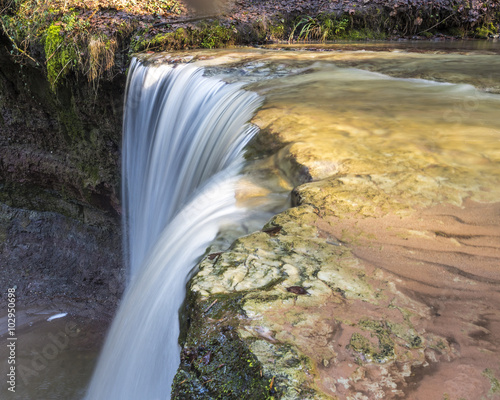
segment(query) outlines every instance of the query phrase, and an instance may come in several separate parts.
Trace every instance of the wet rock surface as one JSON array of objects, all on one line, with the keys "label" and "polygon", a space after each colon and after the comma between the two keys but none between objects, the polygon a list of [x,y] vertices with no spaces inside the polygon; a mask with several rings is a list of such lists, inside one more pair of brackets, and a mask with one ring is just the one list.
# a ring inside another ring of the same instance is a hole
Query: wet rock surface
[{"label": "wet rock surface", "polygon": [[[305,180],[292,191],[292,208],[272,218],[262,230],[239,239],[227,250],[214,249],[203,259],[188,286],[187,331],[182,340],[185,351],[202,342],[207,352],[213,350],[200,333],[210,330],[218,334],[229,327],[259,361],[251,363],[260,371],[270,398],[297,399],[374,399],[378,398],[443,399],[498,398],[500,323],[498,287],[500,262],[498,156],[494,140],[496,123],[489,119],[499,99],[465,86],[436,87],[425,81],[389,81],[357,71],[329,69],[325,80],[318,65],[304,73],[250,85],[253,90],[267,94],[266,102],[253,121],[261,127],[262,143],[281,143],[298,165],[306,168]],[[255,398],[248,392],[233,391],[226,397],[215,387],[199,382],[206,391],[198,398]],[[474,99],[476,106],[466,108],[469,117],[451,121],[445,112],[455,104]],[[352,78],[359,88],[359,96],[342,91]],[[189,378],[185,376],[173,384],[180,394]],[[398,101],[387,91],[388,84],[399,88]],[[451,104],[436,94],[451,90]],[[424,102],[417,101],[423,91],[428,96]],[[459,80],[473,78],[464,71]],[[226,369],[242,367],[232,363]],[[335,82],[336,72],[343,76]],[[406,102],[404,93],[412,98]]]},{"label": "wet rock surface", "polygon": [[[109,317],[92,315],[83,301],[76,302],[68,296],[59,298],[47,299],[44,304],[31,304],[16,311],[16,333],[17,337],[16,356],[16,392],[9,392],[9,397],[15,400],[38,399],[80,399],[84,397],[86,388],[84,383],[88,381],[92,372],[99,348],[108,324]],[[7,332],[7,316],[0,318],[0,335],[6,343],[9,336]],[[6,360],[9,356],[9,349],[5,346],[0,351],[0,357]],[[9,368],[8,363],[1,363],[0,373],[7,375]]]}]

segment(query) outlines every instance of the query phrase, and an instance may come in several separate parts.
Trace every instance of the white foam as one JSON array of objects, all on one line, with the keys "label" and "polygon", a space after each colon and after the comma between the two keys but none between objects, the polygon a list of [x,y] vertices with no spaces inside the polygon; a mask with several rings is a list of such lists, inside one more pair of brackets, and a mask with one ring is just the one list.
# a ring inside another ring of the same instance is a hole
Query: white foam
[{"label": "white foam", "polygon": [[65,317],[69,314],[67,313],[60,313],[56,314],[48,318],[47,321],[49,321],[49,322],[53,320]]}]

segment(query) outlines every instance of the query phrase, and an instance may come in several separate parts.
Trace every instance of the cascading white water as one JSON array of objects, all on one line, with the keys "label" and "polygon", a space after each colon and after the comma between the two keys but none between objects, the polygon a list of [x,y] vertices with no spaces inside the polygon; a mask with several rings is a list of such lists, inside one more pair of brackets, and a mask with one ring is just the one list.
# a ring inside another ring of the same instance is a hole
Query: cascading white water
[{"label": "cascading white water", "polygon": [[178,344],[179,326],[178,311],[184,299],[187,276],[225,221],[243,218],[245,211],[235,205],[235,179],[242,162],[242,149],[256,132],[256,128],[246,124],[262,101],[256,94],[244,91],[237,85],[228,85],[217,79],[203,77],[203,71],[191,65],[173,67],[168,65],[146,66],[134,59],[130,69],[124,122],[123,169],[123,199],[126,228],[128,232],[126,246],[130,272],[130,281],[108,336],[87,394],[87,400],[150,400],[169,399],[172,381],[179,363],[180,350]]}]

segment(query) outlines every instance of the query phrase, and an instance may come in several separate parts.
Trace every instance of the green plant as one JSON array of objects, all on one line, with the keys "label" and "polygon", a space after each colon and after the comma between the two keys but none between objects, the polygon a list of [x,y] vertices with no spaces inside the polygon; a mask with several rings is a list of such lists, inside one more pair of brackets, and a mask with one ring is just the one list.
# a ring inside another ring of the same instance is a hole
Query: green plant
[{"label": "green plant", "polygon": [[130,48],[130,52],[131,54],[143,51],[154,51],[177,50],[181,50],[187,48],[194,47],[194,39],[193,32],[189,29],[179,28],[172,32],[160,33],[152,37],[147,37],[147,31],[140,32],[136,37],[139,38],[131,41]]},{"label": "green plant", "polygon": [[301,30],[299,34],[298,39],[308,40],[309,37],[316,39],[321,35],[321,27],[318,21],[314,18],[307,16],[301,20],[299,24],[303,24]]},{"label": "green plant", "polygon": [[479,38],[487,38],[496,34],[497,34],[497,29],[495,25],[492,23],[488,23],[490,24],[484,24],[476,29],[475,32],[475,36]]},{"label": "green plant", "polygon": [[16,5],[2,10],[0,18],[0,26],[4,34],[8,37],[12,44],[12,48],[11,53],[19,63],[23,64],[31,61],[37,65],[41,64],[30,54],[32,46],[38,42],[47,28],[50,24],[56,12],[49,6],[49,0],[37,1],[29,1],[12,0],[11,4]]},{"label": "green plant", "polygon": [[279,40],[284,38],[285,30],[285,26],[283,18],[282,20],[281,18],[280,23],[274,24],[269,27],[269,33],[271,38],[273,39],[277,39]]},{"label": "green plant", "polygon": [[199,33],[200,41],[200,47],[209,49],[223,47],[234,43],[234,33],[232,29],[225,27],[221,25],[217,22],[217,23],[210,25],[205,26]]},{"label": "green plant", "polygon": [[303,17],[297,20],[292,29],[292,31],[289,37],[289,41],[293,41],[296,31],[300,32],[297,37],[298,40],[321,40],[321,41],[338,39],[344,36],[347,32],[350,21],[347,17],[338,18],[334,15],[320,15],[315,18],[309,16]]},{"label": "green plant", "polygon": [[62,26],[54,23],[47,29],[44,48],[47,68],[47,78],[53,90],[55,89],[59,80],[67,74],[73,65],[74,67],[77,62],[77,50],[70,44],[65,43],[62,33]]},{"label": "green plant", "polygon": [[315,18],[308,16],[306,16],[299,19],[297,23],[293,25],[292,31],[289,37],[289,41],[294,40],[294,36],[296,31],[301,28],[297,38],[299,40],[308,40],[308,38],[318,39],[321,34],[321,26]]}]

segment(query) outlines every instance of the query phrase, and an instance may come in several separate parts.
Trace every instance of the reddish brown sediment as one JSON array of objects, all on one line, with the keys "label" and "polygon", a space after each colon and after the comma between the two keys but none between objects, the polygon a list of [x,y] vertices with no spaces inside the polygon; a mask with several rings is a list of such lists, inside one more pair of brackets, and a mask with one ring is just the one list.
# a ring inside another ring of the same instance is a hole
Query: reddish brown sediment
[{"label": "reddish brown sediment", "polygon": [[376,267],[392,273],[396,279],[400,279],[399,285],[410,291],[416,291],[429,296],[442,295],[444,289],[453,290],[456,296],[459,290],[461,298],[472,298],[490,291],[492,295],[500,296],[500,279],[498,270],[500,263],[500,203],[484,204],[466,200],[463,207],[451,205],[441,205],[418,211],[408,216],[387,215],[376,218],[348,219],[336,219],[329,224],[335,236],[341,238],[343,229],[356,237],[352,245],[353,253],[359,258]]},{"label": "reddish brown sediment", "polygon": [[[443,205],[416,211],[413,215],[404,217],[389,215],[380,218],[346,219],[331,218],[328,224],[321,220],[317,225],[326,237],[340,238],[345,231],[362,233],[349,245],[354,255],[362,260],[368,274],[379,269],[384,271],[385,277],[395,283],[397,289],[428,308],[427,318],[412,319],[415,331],[431,333],[447,339],[454,351],[454,356],[447,360],[437,352],[427,350],[426,359],[430,362],[440,360],[427,370],[423,367],[413,369],[410,377],[397,385],[407,399],[442,399],[445,392],[452,399],[499,398],[500,394],[490,393],[491,385],[484,372],[488,369],[500,373],[500,229],[500,203],[486,204],[466,201],[462,207]],[[350,372],[353,368],[341,363],[335,372],[320,369],[321,380],[326,382],[339,373],[338,369]],[[362,306],[359,312],[380,318],[381,309],[371,310]],[[324,305],[338,318],[339,312],[337,305]],[[398,322],[395,316],[387,315],[388,320]],[[356,307],[350,306],[348,313],[352,316]],[[339,347],[343,349],[346,339]]]}]

